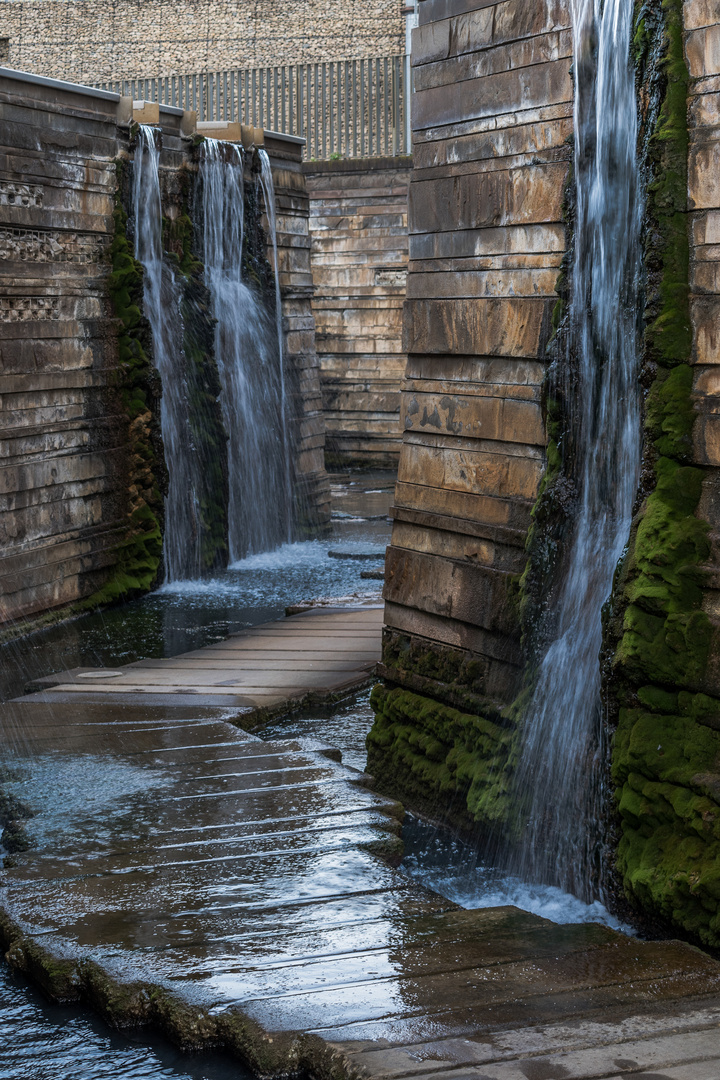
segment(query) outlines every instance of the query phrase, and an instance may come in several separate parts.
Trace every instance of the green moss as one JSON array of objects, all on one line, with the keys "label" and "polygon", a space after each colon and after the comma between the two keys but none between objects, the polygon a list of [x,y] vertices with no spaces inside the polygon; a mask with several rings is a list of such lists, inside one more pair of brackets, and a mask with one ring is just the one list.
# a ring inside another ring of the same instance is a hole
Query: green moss
[{"label": "green moss", "polygon": [[480,826],[487,834],[505,827],[512,814],[509,784],[514,746],[514,729],[494,720],[463,712],[405,689],[375,685],[370,701],[377,717],[367,739],[368,769],[380,790],[398,796],[415,808],[452,823],[464,830]]},{"label": "green moss", "polygon": [[649,32],[652,5],[644,4],[644,25],[637,24],[636,42],[641,46],[643,73],[648,73],[654,38],[661,56],[660,106],[647,145],[652,180],[648,188],[645,258],[648,278],[644,370],[653,375],[646,400],[644,470],[646,496],[634,522],[628,553],[616,583],[608,629],[614,648],[605,695],[618,720],[611,761],[620,834],[617,863],[626,896],[636,906],[711,946],[720,946],[720,701],[705,690],[715,631],[702,607],[705,564],[710,553],[709,526],[697,516],[705,470],[691,464],[694,412],[690,358],[692,339],[689,314],[689,245],[687,215],[687,107],[688,75],[682,50],[682,0],[661,0],[662,20]]},{"label": "green moss", "polygon": [[122,410],[127,418],[127,508],[126,525],[113,553],[113,567],[109,578],[101,588],[72,608],[73,613],[124,600],[147,591],[156,583],[162,554],[163,491],[165,478],[158,414],[160,390],[159,381],[150,361],[150,337],[149,328],[142,314],[143,272],[141,265],[135,260],[127,236],[127,215],[122,204],[123,166],[117,163],[118,185],[113,213],[114,235],[110,249],[111,271],[108,280],[108,291],[114,313],[118,321],[118,362],[116,385]]},{"label": "green moss", "polygon": [[201,530],[200,539],[200,559],[203,570],[209,573],[228,565],[228,528],[227,513],[228,499],[227,440],[220,403],[221,386],[215,355],[215,321],[212,315],[210,295],[204,283],[204,266],[195,253],[194,227],[189,211],[191,176],[184,174],[181,212],[171,221],[165,220],[165,244],[168,251],[176,260],[183,282],[181,308],[184,328],[183,349],[187,365],[187,381],[189,401],[189,418],[195,452],[203,467],[203,484],[199,496]]}]

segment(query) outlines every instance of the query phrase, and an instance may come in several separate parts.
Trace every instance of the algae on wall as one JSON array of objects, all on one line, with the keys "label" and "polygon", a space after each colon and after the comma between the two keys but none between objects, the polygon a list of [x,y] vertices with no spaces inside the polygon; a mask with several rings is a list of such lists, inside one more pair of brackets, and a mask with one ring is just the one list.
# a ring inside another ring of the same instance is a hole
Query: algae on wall
[{"label": "algae on wall", "polygon": [[[646,165],[647,209],[644,233],[646,280],[645,329],[641,381],[645,393],[643,465],[630,541],[604,615],[603,689],[606,711],[615,730],[611,764],[616,796],[617,864],[625,894],[639,912],[714,947],[720,946],[720,681],[717,676],[720,632],[703,608],[704,569],[710,555],[709,527],[698,511],[706,472],[694,460],[689,288],[687,70],[683,48],[682,0],[649,0],[638,4],[633,54],[638,67],[638,94],[642,120],[640,153]],[[426,642],[426,655],[410,635],[395,634],[386,645],[383,674],[403,687],[375,689],[376,722],[368,739],[370,771],[379,778],[383,790],[404,795],[412,805],[463,826],[476,822],[487,831],[513,832],[512,809],[507,802],[507,780],[515,759],[511,710],[495,712],[479,699],[461,652]],[[564,407],[553,387],[551,368],[546,394],[548,464],[529,535],[529,563],[518,590],[527,651],[531,660],[537,613],[551,586],[572,494],[571,446],[563,420]],[[568,280],[561,276],[554,324],[560,335]],[[572,186],[566,199],[566,225],[572,225]]]},{"label": "algae on wall", "polygon": [[79,609],[90,609],[147,592],[157,582],[162,554],[163,498],[166,481],[159,422],[159,401],[161,390],[158,377],[151,363],[151,338],[148,324],[142,313],[143,269],[135,259],[127,234],[127,215],[123,206],[123,186],[127,179],[124,163],[117,162],[118,184],[113,215],[114,236],[110,251],[112,271],[108,280],[109,295],[113,311],[118,321],[117,347],[118,351],[117,390],[127,423],[126,464],[126,530],[113,552],[113,563],[110,577],[102,587],[78,605]]},{"label": "algae on wall", "polygon": [[199,513],[201,526],[200,545],[200,561],[203,572],[209,573],[225,567],[228,561],[228,493],[227,434],[224,427],[220,402],[221,385],[215,354],[215,321],[212,315],[210,295],[204,281],[204,267],[198,255],[200,247],[194,223],[192,190],[194,186],[190,171],[184,169],[180,181],[179,205],[173,218],[165,219],[164,241],[169,257],[175,261],[182,278],[181,314],[183,321],[183,349],[186,361],[186,374],[189,404],[189,420],[195,452],[203,465],[203,489],[200,496]]},{"label": "algae on wall", "polygon": [[643,380],[647,389],[642,487],[627,555],[619,572],[607,616],[605,698],[616,727],[612,760],[618,815],[618,868],[627,898],[636,908],[713,946],[720,946],[720,697],[710,669],[719,649],[718,633],[703,609],[704,566],[710,553],[709,526],[697,515],[705,472],[693,462],[692,335],[689,306],[688,159],[687,103],[689,79],[683,48],[682,0],[644,2],[638,13],[635,47],[643,101],[659,94],[660,106],[649,140],[650,175],[648,189],[645,252],[647,275]]}]

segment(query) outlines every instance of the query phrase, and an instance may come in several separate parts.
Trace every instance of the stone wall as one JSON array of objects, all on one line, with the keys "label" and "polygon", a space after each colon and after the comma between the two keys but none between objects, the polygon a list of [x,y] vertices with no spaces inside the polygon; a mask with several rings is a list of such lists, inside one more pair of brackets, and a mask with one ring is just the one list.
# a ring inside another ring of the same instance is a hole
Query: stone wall
[{"label": "stone wall", "polygon": [[405,23],[399,0],[348,0],[339,7],[305,0],[207,0],[112,0],[0,0],[0,37],[9,39],[8,65],[39,74],[92,84],[115,79],[145,78],[241,68],[401,54],[404,50]]},{"label": "stone wall", "polygon": [[402,309],[405,296],[408,251],[407,206],[411,158],[350,160],[305,164],[311,209],[312,271],[315,290],[313,303],[327,437],[326,446],[327,462],[334,465],[396,465],[402,436],[399,425],[400,389],[406,359],[402,347]]},{"label": "stone wall", "polygon": [[[117,188],[128,170],[116,166],[129,156],[129,128],[118,124],[118,96],[10,73],[0,70],[0,417],[2,500],[0,508],[0,623],[39,618],[53,611],[76,611],[147,590],[159,571],[162,520],[163,452],[158,430],[160,388],[144,355],[151,356],[151,344],[135,307],[141,297],[141,276],[134,272]],[[306,523],[318,527],[329,519],[319,381],[311,303],[307,194],[297,141],[285,136],[267,143],[276,184],[279,261],[287,361],[295,405],[295,473],[308,510]],[[163,139],[162,170],[168,220],[177,220],[182,194],[181,174],[191,168],[191,141],[181,133],[182,111],[161,107]]]},{"label": "stone wall", "polygon": [[410,188],[410,259],[403,329],[408,361],[402,408],[404,430],[386,582],[386,674],[401,685],[423,688],[422,655],[427,648],[447,653],[448,670],[472,664],[471,693],[497,710],[514,699],[522,663],[518,621],[509,598],[515,576],[523,570],[525,540],[544,465],[545,434],[541,405],[541,387],[557,277],[565,245],[562,204],[570,151],[566,141],[572,127],[571,37],[567,4],[555,0],[531,6],[516,0],[496,4],[424,0],[412,44],[416,92],[413,110],[414,166]]},{"label": "stone wall", "polygon": [[276,223],[286,362],[293,373],[293,413],[295,421],[291,440],[296,449],[295,472],[301,494],[303,527],[310,530],[329,521],[329,488],[325,465],[325,418],[323,414],[320,355],[316,348],[316,324],[313,300],[314,289],[310,229],[311,201],[300,158],[302,142],[287,137],[282,139],[269,138],[266,143],[272,166],[276,198]]},{"label": "stone wall", "polygon": [[0,622],[46,611],[88,596],[105,583],[124,533],[129,500],[122,480],[129,467],[127,425],[111,382],[118,363],[117,340],[108,296],[118,144],[115,99],[50,89],[0,75],[0,378],[2,382],[2,511],[0,515]]}]

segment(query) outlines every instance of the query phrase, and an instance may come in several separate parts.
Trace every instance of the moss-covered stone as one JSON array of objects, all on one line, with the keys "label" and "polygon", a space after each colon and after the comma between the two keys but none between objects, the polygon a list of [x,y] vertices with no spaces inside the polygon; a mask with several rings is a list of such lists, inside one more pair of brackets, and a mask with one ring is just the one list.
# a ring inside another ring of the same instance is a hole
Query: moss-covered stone
[{"label": "moss-covered stone", "polygon": [[200,533],[200,562],[204,572],[211,573],[227,565],[229,552],[227,511],[228,495],[227,436],[224,426],[220,401],[221,387],[215,352],[215,321],[212,315],[210,295],[204,281],[204,268],[197,253],[199,246],[190,210],[192,203],[192,181],[189,172],[182,175],[180,212],[172,219],[165,219],[164,242],[170,257],[175,260],[183,282],[181,309],[183,324],[183,349],[185,357],[189,404],[189,419],[195,453],[202,464],[203,484],[199,499]]},{"label": "moss-covered stone", "polygon": [[375,712],[375,722],[367,738],[368,768],[379,790],[400,798],[413,808],[450,823],[464,831],[480,829],[487,835],[506,828],[512,814],[509,785],[515,743],[513,727],[497,720],[463,712],[437,701],[399,687],[391,688],[377,684],[372,691],[371,704]]},{"label": "moss-covered stone", "polygon": [[643,368],[647,387],[642,498],[633,525],[628,552],[617,578],[607,618],[605,698],[617,726],[611,759],[618,819],[618,868],[624,892],[633,906],[714,947],[720,944],[720,701],[706,691],[714,630],[702,606],[705,563],[710,551],[708,525],[697,516],[705,470],[692,464],[692,430],[695,419],[690,361],[692,341],[689,311],[689,242],[687,212],[687,97],[689,80],[682,46],[682,0],[643,3],[638,13],[635,56],[645,101],[657,92],[659,105],[648,139],[649,174],[645,248],[647,283]]},{"label": "moss-covered stone", "polygon": [[15,796],[0,790],[0,844],[7,852],[12,854],[28,850],[33,845],[25,829],[25,822],[34,816],[33,811],[25,804]]},{"label": "moss-covered stone", "polygon": [[143,267],[135,260],[127,234],[127,215],[123,206],[123,186],[126,180],[124,166],[120,161],[117,166],[118,183],[113,214],[114,235],[109,254],[112,267],[108,280],[109,296],[118,327],[117,343],[118,359],[115,386],[121,408],[126,418],[126,526],[112,554],[112,569],[108,579],[101,588],[72,608],[73,613],[124,600],[148,591],[157,581],[162,555],[163,499],[166,481],[159,422],[159,401],[161,390],[158,377],[151,364],[151,338],[148,324],[142,313]]}]

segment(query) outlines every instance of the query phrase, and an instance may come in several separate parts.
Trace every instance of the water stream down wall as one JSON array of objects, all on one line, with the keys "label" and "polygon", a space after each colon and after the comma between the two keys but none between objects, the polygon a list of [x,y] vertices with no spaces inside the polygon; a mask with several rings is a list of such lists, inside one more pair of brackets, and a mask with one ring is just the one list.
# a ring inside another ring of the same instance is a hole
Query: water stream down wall
[{"label": "water stream down wall", "polygon": [[574,0],[572,14],[575,63],[574,158],[575,196],[570,311],[557,343],[547,384],[563,429],[559,442],[560,473],[573,494],[573,513],[538,623],[531,631],[540,657],[533,692],[523,720],[515,785],[523,816],[519,870],[523,878],[559,885],[589,901],[595,899],[601,880],[604,763],[607,753],[602,716],[599,656],[602,642],[602,608],[609,596],[616,567],[628,541],[641,457],[639,362],[641,298],[641,201],[638,180],[635,77],[630,58],[632,8],[623,0],[607,0],[600,14],[591,0]]},{"label": "water stream down wall", "polygon": [[[265,149],[256,150],[258,169],[248,176],[253,214],[265,210],[273,262],[272,273],[255,252],[255,264],[245,245],[246,151],[239,145],[206,138],[200,145],[191,215],[181,206],[186,234],[179,265],[164,250],[163,193],[160,172],[160,133],[152,127],[140,126],[134,158],[132,199],[136,256],[144,268],[144,310],[151,326],[155,364],[162,382],[161,423],[169,481],[165,505],[164,568],[166,582],[201,578],[229,560],[233,562],[291,541],[295,535],[292,448],[290,438],[274,191],[271,164]],[[196,248],[201,251],[200,271],[208,293],[209,311],[200,314],[207,326],[214,324],[210,348],[190,332],[187,305],[198,307],[199,297],[187,297],[188,265]],[[217,372],[222,425],[219,438],[208,441],[207,401],[197,382]],[[219,475],[214,457],[218,450],[228,459]],[[226,492],[221,491],[223,477],[227,477]],[[271,292],[264,281],[272,276]]]},{"label": "water stream down wall", "polygon": [[626,915],[631,910],[710,945],[720,945],[717,880],[720,809],[720,633],[718,593],[720,514],[717,438],[718,284],[709,237],[718,235],[717,17],[694,0],[650,0],[642,5],[544,0],[539,4],[423,1],[414,42],[414,169],[411,182],[409,283],[404,315],[408,362],[402,408],[404,431],[385,588],[384,683],[372,693],[377,718],[369,739],[369,772],[407,805],[453,822],[498,862],[530,880],[556,883],[586,899],[601,895]]},{"label": "water stream down wall", "polygon": [[[285,541],[288,527],[286,477],[251,501],[243,473],[234,488],[245,500],[241,511],[230,505],[229,472],[237,466],[237,439],[227,441],[217,340],[232,337],[217,330],[203,250],[200,140],[189,138],[182,112],[161,105],[153,137],[130,124],[120,96],[1,69],[0,114],[4,145],[0,183],[0,267],[4,280],[0,328],[4,505],[0,509],[0,634],[15,635],[43,622],[141,594],[168,577],[208,576],[228,563],[230,539],[239,553]],[[231,247],[236,260],[244,248],[251,314],[245,330],[260,336],[269,369],[279,379],[278,332],[282,335],[293,526],[302,536],[314,535],[329,521],[329,493],[323,458],[324,438],[314,326],[308,228],[309,206],[298,141],[282,136],[265,137],[274,188],[276,235],[269,252],[256,167],[245,166],[246,222],[244,245]],[[267,425],[282,440],[280,415],[263,388],[257,425]],[[270,517],[274,537],[247,537]],[[273,457],[266,431],[260,460]],[[136,181],[146,180],[133,200],[133,157]],[[276,319],[278,289],[283,318]],[[149,266],[145,273],[134,252]]]},{"label": "water stream down wall", "polygon": [[[245,154],[241,146],[208,139],[202,144],[198,180],[202,193],[203,260],[215,321],[215,353],[221,384],[221,401],[228,444],[229,507],[228,511],[229,555],[231,563],[253,553],[271,550],[292,538],[293,524],[292,482],[283,355],[281,302],[277,271],[275,292],[276,318],[266,308],[260,295],[243,280],[244,244]],[[275,263],[277,268],[277,246],[274,215],[274,192],[266,154],[261,154],[266,206],[273,207],[269,223]]]}]

